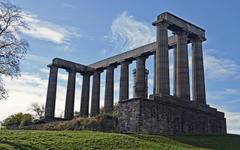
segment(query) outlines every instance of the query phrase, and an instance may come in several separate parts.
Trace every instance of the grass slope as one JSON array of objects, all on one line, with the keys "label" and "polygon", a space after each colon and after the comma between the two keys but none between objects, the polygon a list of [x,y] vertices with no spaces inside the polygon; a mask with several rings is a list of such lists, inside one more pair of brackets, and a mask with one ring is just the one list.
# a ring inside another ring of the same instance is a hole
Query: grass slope
[{"label": "grass slope", "polygon": [[152,136],[148,135],[128,134],[106,133],[101,132],[85,131],[26,131],[20,130],[22,131],[1,130],[0,133],[0,150],[10,150],[14,149],[29,150],[33,149],[36,150],[56,149],[58,150],[65,149],[63,150],[74,149],[101,149],[105,150],[110,149],[148,149],[174,150],[191,149],[195,150],[200,149],[206,149],[229,150],[240,149],[240,136],[235,135],[215,136],[167,136]]}]

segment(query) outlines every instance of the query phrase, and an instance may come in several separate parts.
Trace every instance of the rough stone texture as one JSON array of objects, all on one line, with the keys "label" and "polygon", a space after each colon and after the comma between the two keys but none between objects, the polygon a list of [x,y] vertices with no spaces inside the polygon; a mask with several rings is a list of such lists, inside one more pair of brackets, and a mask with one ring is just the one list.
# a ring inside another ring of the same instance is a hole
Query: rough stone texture
[{"label": "rough stone texture", "polygon": [[195,100],[197,102],[204,104],[206,104],[205,84],[204,78],[204,74],[203,57],[202,46],[202,42],[200,39],[196,39],[192,41],[192,86],[193,100]]},{"label": "rough stone texture", "polygon": [[100,100],[100,71],[95,71],[93,75],[92,89],[92,93],[91,108],[91,116],[95,116],[99,114]]},{"label": "rough stone texture", "polygon": [[173,72],[174,70],[174,77],[173,81],[174,85],[173,84],[174,88],[174,90],[173,93],[175,97],[176,95],[176,93],[177,89],[176,91],[177,87],[177,47],[174,47],[173,51],[174,65]]},{"label": "rough stone texture", "polygon": [[66,60],[59,58],[55,58],[52,60],[52,64],[50,64],[59,68],[62,68],[68,70],[75,70],[77,72],[82,73],[95,71],[93,70],[95,69],[89,66],[84,65],[77,63]]},{"label": "rough stone texture", "polygon": [[89,109],[89,98],[90,82],[90,75],[88,74],[83,74],[82,87],[81,103],[80,106],[80,116],[83,117],[88,117]]},{"label": "rough stone texture", "polygon": [[130,132],[136,133],[155,134],[165,134],[169,135],[184,134],[226,134],[226,121],[224,117],[224,113],[220,112],[215,109],[210,107],[207,105],[201,105],[193,101],[181,100],[176,97],[158,97],[155,96],[151,99],[145,99],[137,98],[119,102],[118,129],[121,132],[129,133]]},{"label": "rough stone texture", "polygon": [[[82,96],[80,112],[80,116],[88,116],[89,94],[89,88],[90,76],[93,75],[92,95],[91,106],[91,116],[95,116],[99,114],[100,100],[100,76],[101,72],[107,69],[106,79],[105,102],[105,112],[111,113],[113,108],[113,102],[114,72],[112,66],[116,67],[121,64],[119,118],[119,131],[124,132],[134,132],[156,134],[226,134],[226,121],[222,112],[218,112],[217,110],[206,105],[206,101],[204,77],[203,57],[202,50],[202,42],[206,40],[205,35],[205,30],[167,12],[159,15],[153,24],[157,29],[157,34],[156,42],[150,43],[134,49],[94,63],[89,65],[84,65],[65,60],[58,58],[53,59],[50,70],[47,99],[46,104],[45,119],[50,121],[54,119],[57,79],[57,69],[60,68],[68,70],[74,70],[74,72],[70,71],[69,74],[66,103],[64,120],[73,118],[75,81],[76,73],[81,73],[84,77],[83,78]],[[154,94],[150,99],[146,99],[147,79],[145,72],[145,62],[149,55],[154,55]],[[129,99],[129,68],[128,63],[136,60],[135,99]],[[170,95],[169,68],[169,49],[174,48],[174,97]],[[193,101],[190,101],[189,72],[187,44],[192,42],[192,83]],[[175,35],[168,37],[168,30],[174,31]],[[89,75],[87,78],[85,74]]]},{"label": "rough stone texture", "polygon": [[188,56],[187,39],[187,33],[180,31],[181,32],[176,32],[177,36],[177,43],[176,60],[176,96],[189,100],[190,100],[190,94],[189,73]]},{"label": "rough stone texture", "polygon": [[[148,96],[148,76],[149,72],[146,68],[145,71],[145,84],[144,82],[145,89],[145,94],[144,98],[147,98]],[[133,98],[136,98],[136,69],[133,69]]]},{"label": "rough stone texture", "polygon": [[168,45],[168,24],[164,23],[159,23],[157,26],[157,38],[156,45],[157,43],[156,54],[156,74],[155,72],[156,80],[155,91],[156,93],[154,94],[157,94],[161,96],[169,95],[170,94],[169,81],[169,64]]},{"label": "rough stone texture", "polygon": [[105,93],[104,106],[104,112],[107,113],[112,113],[113,109],[113,105],[114,89],[114,67],[111,66],[107,68],[106,75]]},{"label": "rough stone texture", "polygon": [[154,66],[153,70],[154,68],[153,77],[153,94],[156,94],[156,52],[152,55],[154,55],[154,61],[153,59],[154,63],[154,65],[153,68]]},{"label": "rough stone texture", "polygon": [[139,97],[144,98],[145,96],[145,62],[146,58],[143,56],[141,56],[137,58],[136,63],[136,75],[135,86],[136,84],[135,89],[135,97]]},{"label": "rough stone texture", "polygon": [[50,71],[49,76],[48,85],[47,98],[45,108],[45,117],[46,119],[50,119],[54,118],[55,110],[56,95],[57,85],[57,78],[58,68],[54,66],[48,66],[50,67]]},{"label": "rough stone texture", "polygon": [[193,24],[178,17],[168,12],[164,12],[157,17],[157,21],[153,22],[153,25],[156,25],[160,23],[165,22],[168,24],[169,24],[169,28],[170,30],[181,29],[189,33],[190,36],[196,36],[200,37],[205,40],[205,30]]},{"label": "rough stone texture", "polygon": [[76,72],[71,70],[67,71],[69,72],[68,79],[67,89],[66,100],[65,109],[64,118],[67,119],[72,119],[74,114],[74,106],[75,90],[75,86],[76,76]]},{"label": "rough stone texture", "polygon": [[129,98],[129,64],[126,60],[125,62],[121,63],[120,79],[119,100],[119,101],[124,100]]},{"label": "rough stone texture", "polygon": [[[108,58],[102,60],[89,65],[88,66],[92,68],[98,69],[99,68],[105,68],[111,65],[115,65],[125,61],[128,60],[134,60],[141,55],[145,55],[146,56],[151,55],[156,52],[156,42],[152,42],[152,43],[147,44],[131,50],[125,52]],[[168,37],[168,49],[169,49],[173,48],[176,44],[176,36],[173,35],[173,36]]]}]

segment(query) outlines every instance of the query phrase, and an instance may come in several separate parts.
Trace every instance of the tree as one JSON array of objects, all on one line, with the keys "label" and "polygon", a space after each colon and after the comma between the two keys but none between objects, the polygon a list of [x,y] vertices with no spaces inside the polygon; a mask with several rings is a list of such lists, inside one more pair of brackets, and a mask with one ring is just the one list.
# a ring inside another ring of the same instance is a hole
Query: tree
[{"label": "tree", "polygon": [[37,119],[42,119],[44,116],[45,109],[44,105],[39,105],[38,103],[35,103],[31,104],[31,111],[33,111],[34,112]]},{"label": "tree", "polygon": [[7,128],[11,127],[9,126],[14,126],[18,128],[21,125],[27,125],[31,123],[32,123],[33,119],[33,116],[31,114],[27,113],[25,114],[20,112],[20,113],[15,114],[10,116],[3,120],[3,121],[2,125]]},{"label": "tree", "polygon": [[3,85],[2,78],[3,75],[8,76],[12,77],[10,78],[16,77],[20,75],[20,61],[26,54],[29,48],[29,45],[27,41],[21,38],[21,33],[19,32],[23,29],[28,29],[27,24],[24,19],[24,14],[22,10],[16,6],[8,2],[0,2],[0,100],[2,99],[6,99],[7,97],[7,92]]}]

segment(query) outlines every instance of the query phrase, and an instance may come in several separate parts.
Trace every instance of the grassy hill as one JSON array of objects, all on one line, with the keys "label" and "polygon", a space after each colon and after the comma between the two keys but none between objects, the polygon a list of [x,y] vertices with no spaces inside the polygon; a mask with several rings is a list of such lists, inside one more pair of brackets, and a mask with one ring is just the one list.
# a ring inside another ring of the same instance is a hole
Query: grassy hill
[{"label": "grassy hill", "polygon": [[108,133],[88,131],[24,131],[2,130],[0,133],[0,150],[7,150],[16,149],[27,150],[32,149],[36,150],[55,149],[59,150],[64,149],[64,150],[71,149],[101,149],[105,150],[110,149],[150,149],[174,150],[191,149],[195,150],[200,149],[235,150],[240,150],[240,136],[236,135],[214,136],[196,136],[192,135],[186,136],[156,136],[133,134],[126,134]]}]

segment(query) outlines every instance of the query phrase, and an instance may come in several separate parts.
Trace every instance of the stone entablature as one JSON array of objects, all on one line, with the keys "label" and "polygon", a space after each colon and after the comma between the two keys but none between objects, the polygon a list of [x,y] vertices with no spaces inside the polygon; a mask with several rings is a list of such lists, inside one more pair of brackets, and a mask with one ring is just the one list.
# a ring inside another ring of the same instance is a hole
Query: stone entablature
[{"label": "stone entablature", "polygon": [[186,32],[190,34],[188,35],[191,37],[196,37],[196,36],[204,40],[206,40],[205,34],[205,30],[191,23],[168,12],[165,12],[157,16],[157,21],[153,22],[153,25],[156,26],[160,23],[164,22],[168,24],[169,25],[168,28],[172,31],[177,31],[181,30]]},{"label": "stone entablature", "polygon": [[76,63],[69,61],[59,58],[54,58],[51,64],[48,65],[51,66],[56,66],[56,67],[68,70],[72,70],[79,73],[89,73],[91,74],[95,69],[96,68],[89,67],[89,66]]}]

